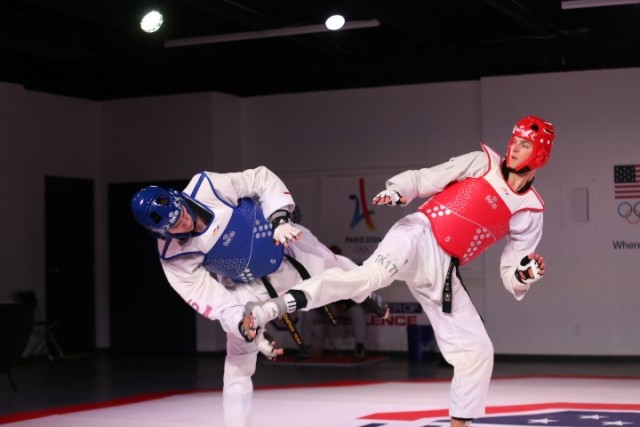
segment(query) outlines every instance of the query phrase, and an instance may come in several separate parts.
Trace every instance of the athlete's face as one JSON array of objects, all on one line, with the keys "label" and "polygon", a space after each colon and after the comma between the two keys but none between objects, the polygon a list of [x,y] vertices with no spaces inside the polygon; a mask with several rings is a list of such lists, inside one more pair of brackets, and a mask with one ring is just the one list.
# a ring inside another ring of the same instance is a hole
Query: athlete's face
[{"label": "athlete's face", "polygon": [[514,141],[509,151],[509,155],[507,159],[507,166],[511,168],[516,169],[521,165],[527,161],[532,154],[533,148],[533,143],[529,141],[519,137],[515,136]]},{"label": "athlete's face", "polygon": [[180,217],[177,222],[173,227],[169,229],[169,233],[174,234],[186,233],[190,232],[194,230],[195,225],[191,216],[189,215],[185,206],[182,206],[181,211]]}]

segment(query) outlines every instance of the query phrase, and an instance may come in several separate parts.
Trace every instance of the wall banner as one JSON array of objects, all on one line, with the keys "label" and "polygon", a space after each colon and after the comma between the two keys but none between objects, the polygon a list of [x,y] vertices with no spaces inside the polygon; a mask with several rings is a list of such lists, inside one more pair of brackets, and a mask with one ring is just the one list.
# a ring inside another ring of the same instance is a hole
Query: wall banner
[{"label": "wall banner", "polygon": [[339,247],[343,254],[359,264],[371,255],[390,227],[398,220],[407,213],[405,208],[372,205],[371,201],[376,194],[385,189],[385,181],[391,175],[353,175],[351,176],[329,176],[325,178],[325,215],[327,227],[326,238],[326,244],[330,246],[334,245]]}]

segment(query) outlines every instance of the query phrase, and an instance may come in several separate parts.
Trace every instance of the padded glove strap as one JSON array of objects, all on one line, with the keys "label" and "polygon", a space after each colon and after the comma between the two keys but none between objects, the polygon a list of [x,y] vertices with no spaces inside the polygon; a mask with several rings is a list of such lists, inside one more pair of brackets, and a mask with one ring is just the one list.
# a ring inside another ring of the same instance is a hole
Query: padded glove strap
[{"label": "padded glove strap", "polygon": [[258,350],[266,357],[270,360],[275,360],[278,355],[278,350],[275,346],[275,340],[271,334],[267,330],[263,328],[259,328],[256,335]]},{"label": "padded glove strap", "polygon": [[282,210],[278,210],[271,214],[269,218],[271,222],[272,226],[272,229],[275,233],[275,229],[279,226],[284,223],[289,223],[290,221],[290,214],[287,210],[281,209]]},{"label": "padded glove strap", "polygon": [[374,197],[374,199],[379,199],[383,200],[388,199],[387,203],[384,204],[388,205],[401,205],[402,203],[401,201],[402,197],[397,191],[389,190],[383,190]]}]

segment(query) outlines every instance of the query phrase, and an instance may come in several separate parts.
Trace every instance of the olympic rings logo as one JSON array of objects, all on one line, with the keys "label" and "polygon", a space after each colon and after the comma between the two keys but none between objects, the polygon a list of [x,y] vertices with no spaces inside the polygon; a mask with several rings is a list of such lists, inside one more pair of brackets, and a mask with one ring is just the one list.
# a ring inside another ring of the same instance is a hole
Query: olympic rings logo
[{"label": "olympic rings logo", "polygon": [[636,224],[640,223],[640,201],[632,205],[628,202],[621,202],[618,206],[617,211],[619,215],[623,218],[630,224]]}]

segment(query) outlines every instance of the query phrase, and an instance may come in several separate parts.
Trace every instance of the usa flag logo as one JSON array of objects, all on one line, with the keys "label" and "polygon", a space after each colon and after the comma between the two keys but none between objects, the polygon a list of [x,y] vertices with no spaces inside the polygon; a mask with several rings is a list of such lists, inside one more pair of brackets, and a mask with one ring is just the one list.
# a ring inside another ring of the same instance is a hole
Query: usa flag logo
[{"label": "usa flag logo", "polygon": [[[475,419],[471,425],[473,427],[529,427],[534,426],[563,427],[640,427],[640,405],[610,404],[603,405],[579,403],[550,403],[548,404],[524,405],[513,407],[496,407],[488,408],[486,416]],[[381,413],[366,415],[360,419],[376,421],[363,424],[359,427],[446,427],[450,426],[449,416],[433,417],[434,413],[439,411],[410,412]]]}]

